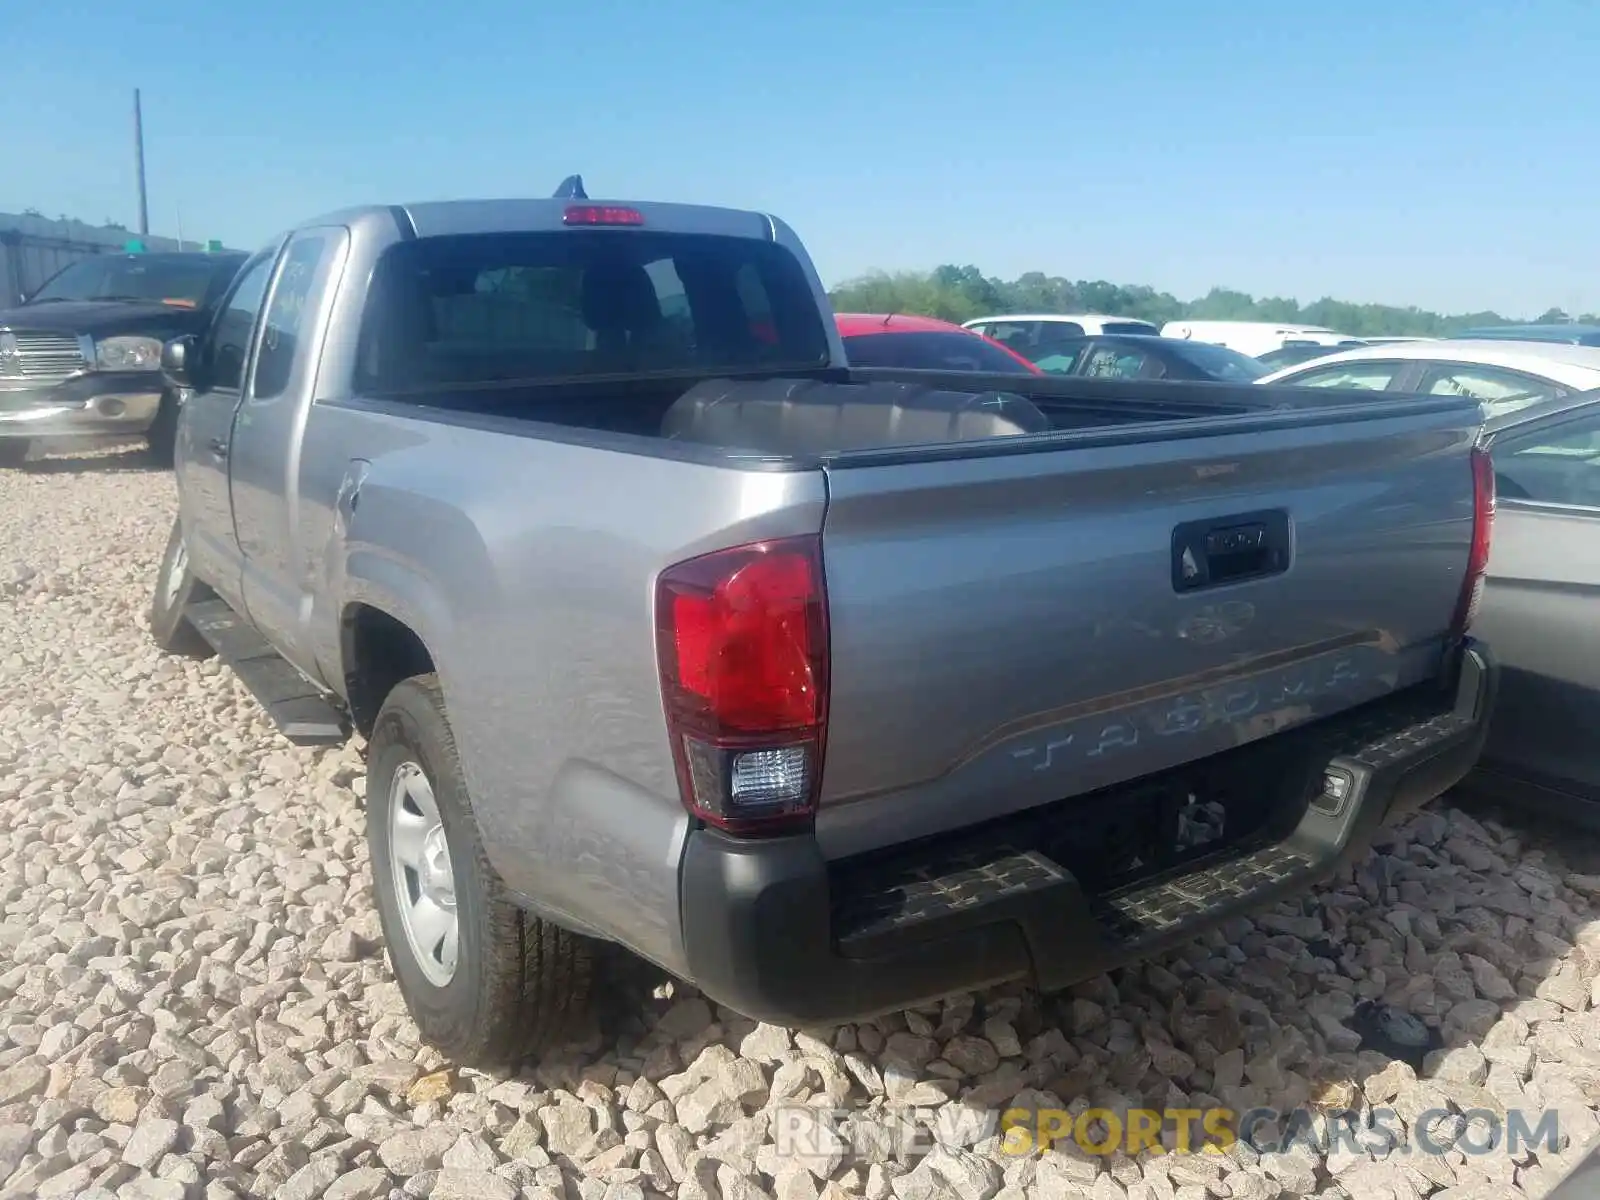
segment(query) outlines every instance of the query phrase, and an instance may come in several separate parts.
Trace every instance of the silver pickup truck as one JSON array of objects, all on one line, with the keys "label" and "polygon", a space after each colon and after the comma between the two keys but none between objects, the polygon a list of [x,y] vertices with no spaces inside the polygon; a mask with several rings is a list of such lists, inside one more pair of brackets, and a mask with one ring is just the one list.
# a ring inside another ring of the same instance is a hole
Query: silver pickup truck
[{"label": "silver pickup truck", "polygon": [[366,738],[368,823],[376,898],[395,973],[424,1037],[460,1062],[509,1062],[560,1036],[588,1000],[598,944],[624,946],[748,1016],[796,1026],[856,1019],[952,992],[1024,977],[1052,990],[1181,942],[1230,915],[1308,887],[1360,851],[1378,824],[1451,788],[1478,756],[1494,691],[1491,658],[1467,633],[1488,552],[1494,498],[1473,404],[1452,398],[1199,385],[848,369],[817,273],[791,229],[763,213],[569,198],[420,204],[339,212],[287,232],[248,261],[210,330],[168,343],[162,359],[173,385],[193,389],[177,433],[180,510],[156,583],[150,625],[168,651],[222,655],[294,742]]}]

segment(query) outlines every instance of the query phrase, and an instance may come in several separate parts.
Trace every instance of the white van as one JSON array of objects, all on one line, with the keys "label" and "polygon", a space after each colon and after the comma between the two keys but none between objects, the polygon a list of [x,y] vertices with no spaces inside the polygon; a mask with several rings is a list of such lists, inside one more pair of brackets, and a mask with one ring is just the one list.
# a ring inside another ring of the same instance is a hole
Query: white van
[{"label": "white van", "polygon": [[1354,346],[1362,344],[1360,340],[1325,327],[1268,322],[1242,321],[1209,321],[1197,320],[1168,322],[1160,331],[1163,337],[1186,339],[1222,345],[1248,355],[1255,356],[1290,345]]}]

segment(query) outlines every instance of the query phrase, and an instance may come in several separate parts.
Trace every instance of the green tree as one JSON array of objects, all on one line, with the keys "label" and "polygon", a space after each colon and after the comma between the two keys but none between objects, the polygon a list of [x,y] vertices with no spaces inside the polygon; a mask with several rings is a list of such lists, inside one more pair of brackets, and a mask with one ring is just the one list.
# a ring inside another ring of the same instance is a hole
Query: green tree
[{"label": "green tree", "polygon": [[[1444,336],[1469,328],[1513,323],[1513,319],[1494,312],[1443,314],[1409,306],[1357,303],[1325,296],[1308,304],[1286,297],[1257,297],[1233,289],[1214,287],[1204,296],[1187,302],[1144,285],[1121,285],[1102,280],[1073,280],[1032,270],[1010,281],[984,275],[976,265],[943,264],[927,272],[872,273],[841,283],[829,293],[836,311],[921,314],[958,322],[981,316],[1030,312],[1092,312],[1143,319],[1160,325],[1178,319],[1255,320],[1324,325],[1353,336]],[[1558,306],[1535,318],[1543,323],[1571,320]],[[1594,314],[1584,314],[1579,321],[1600,321]]]}]

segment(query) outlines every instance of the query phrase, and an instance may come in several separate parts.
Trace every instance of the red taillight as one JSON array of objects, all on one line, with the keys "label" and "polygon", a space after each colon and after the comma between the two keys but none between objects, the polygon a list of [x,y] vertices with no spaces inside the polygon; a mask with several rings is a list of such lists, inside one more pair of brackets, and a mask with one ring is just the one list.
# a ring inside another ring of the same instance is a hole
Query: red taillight
[{"label": "red taillight", "polygon": [[658,579],[656,599],[657,651],[666,715],[683,801],[692,813],[720,828],[740,833],[786,829],[810,820],[816,805],[826,721],[829,655],[826,603],[819,537],[808,536],[745,545],[683,562],[665,570]]},{"label": "red taillight", "polygon": [[634,208],[617,206],[584,204],[568,206],[564,212],[564,223],[568,225],[603,226],[642,226],[645,222],[641,212]]},{"label": "red taillight", "polygon": [[1465,635],[1474,620],[1485,586],[1491,546],[1496,497],[1494,471],[1491,456],[1487,450],[1477,446],[1471,453],[1474,493],[1474,523],[1468,563],[1452,629],[1457,636]]}]

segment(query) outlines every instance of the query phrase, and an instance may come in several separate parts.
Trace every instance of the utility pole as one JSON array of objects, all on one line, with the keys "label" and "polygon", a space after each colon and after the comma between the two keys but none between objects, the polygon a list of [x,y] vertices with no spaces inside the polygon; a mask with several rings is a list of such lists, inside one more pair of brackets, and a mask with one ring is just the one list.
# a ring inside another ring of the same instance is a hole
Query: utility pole
[{"label": "utility pole", "polygon": [[148,212],[145,175],[145,166],[140,89],[135,88],[134,93],[134,133],[139,216],[139,232],[141,236],[148,236]]}]

